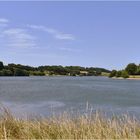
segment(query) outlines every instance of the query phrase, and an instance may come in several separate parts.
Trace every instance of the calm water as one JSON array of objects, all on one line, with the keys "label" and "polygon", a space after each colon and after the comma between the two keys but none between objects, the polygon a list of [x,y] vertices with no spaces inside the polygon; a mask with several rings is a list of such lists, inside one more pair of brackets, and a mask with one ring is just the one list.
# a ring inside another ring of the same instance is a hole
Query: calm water
[{"label": "calm water", "polygon": [[132,113],[140,115],[140,81],[136,80],[116,80],[103,77],[0,77],[0,103],[10,108],[14,113],[19,114],[37,114],[48,115],[53,112],[58,113],[65,111],[74,111],[78,110],[83,113],[86,109],[87,103],[93,110],[100,109],[109,112],[121,113],[126,112]]}]

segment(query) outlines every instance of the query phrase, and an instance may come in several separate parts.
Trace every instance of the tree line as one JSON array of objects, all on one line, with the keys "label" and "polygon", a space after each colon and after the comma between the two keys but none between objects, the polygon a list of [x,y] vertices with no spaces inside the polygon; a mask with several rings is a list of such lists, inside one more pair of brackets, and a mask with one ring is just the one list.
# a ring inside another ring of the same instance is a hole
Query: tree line
[{"label": "tree line", "polygon": [[140,64],[138,65],[137,65],[134,63],[129,63],[125,68],[125,69],[117,71],[118,70],[112,70],[109,76],[110,77],[118,77],[129,78],[130,75],[140,75]]},{"label": "tree line", "polygon": [[57,65],[51,66],[48,65],[44,66],[34,67],[25,65],[17,64],[12,63],[7,65],[4,65],[2,61],[0,61],[0,76],[37,76],[54,75],[60,75],[77,76],[97,76],[102,74],[102,72],[110,73],[110,71],[106,69],[102,68],[89,67],[73,66],[60,66],[62,65],[56,66]]}]

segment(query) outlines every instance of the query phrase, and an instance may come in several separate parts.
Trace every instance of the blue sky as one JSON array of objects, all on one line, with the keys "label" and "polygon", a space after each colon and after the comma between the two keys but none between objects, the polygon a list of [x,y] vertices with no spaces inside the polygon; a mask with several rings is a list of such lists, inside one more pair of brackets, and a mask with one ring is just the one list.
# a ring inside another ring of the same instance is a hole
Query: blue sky
[{"label": "blue sky", "polygon": [[84,66],[103,67],[109,69],[122,69],[126,65],[131,62],[140,63],[140,2],[71,2],[47,2],[0,2],[0,60],[5,62],[5,64],[10,63],[18,63],[30,65],[34,66],[43,65],[77,65]]}]

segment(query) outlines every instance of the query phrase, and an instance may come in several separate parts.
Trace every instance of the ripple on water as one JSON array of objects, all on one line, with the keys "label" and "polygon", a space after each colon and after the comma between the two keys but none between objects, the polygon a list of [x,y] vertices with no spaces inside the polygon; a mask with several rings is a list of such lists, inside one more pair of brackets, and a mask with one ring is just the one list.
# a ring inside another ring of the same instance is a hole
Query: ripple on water
[{"label": "ripple on water", "polygon": [[47,111],[48,111],[48,112],[52,110],[59,109],[63,108],[65,105],[63,102],[57,101],[41,101],[43,102],[29,103],[24,104],[26,103],[21,104],[23,103],[11,102],[1,102],[2,106],[6,107],[6,108],[10,109],[11,112],[18,116],[25,114],[29,114],[28,115],[36,113],[34,114],[45,114],[42,112]]}]

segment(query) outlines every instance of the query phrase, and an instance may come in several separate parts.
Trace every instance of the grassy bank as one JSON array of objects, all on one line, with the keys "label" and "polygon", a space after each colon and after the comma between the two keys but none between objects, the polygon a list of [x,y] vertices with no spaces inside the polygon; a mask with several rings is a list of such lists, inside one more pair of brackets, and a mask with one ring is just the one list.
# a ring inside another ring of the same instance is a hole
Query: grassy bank
[{"label": "grassy bank", "polygon": [[46,118],[35,118],[31,120],[27,119],[18,119],[14,117],[7,110],[3,110],[5,111],[1,114],[0,121],[0,139],[133,139],[140,138],[140,122],[137,120],[133,118],[126,115],[119,117],[115,117],[115,116],[109,119],[108,117],[108,119],[104,117],[98,112],[94,114],[91,114],[87,116],[85,115],[74,118],[69,117],[69,115],[64,113],[64,114],[58,117]]},{"label": "grassy bank", "polygon": [[117,77],[112,77],[112,79],[123,79],[136,80],[140,80],[140,75],[130,75],[129,78]]},{"label": "grassy bank", "polygon": [[140,80],[140,75],[130,75],[128,79],[135,79],[133,80],[137,79],[135,80]]}]

